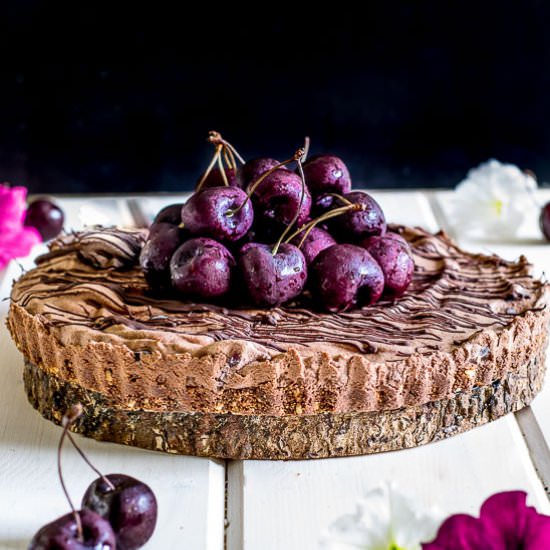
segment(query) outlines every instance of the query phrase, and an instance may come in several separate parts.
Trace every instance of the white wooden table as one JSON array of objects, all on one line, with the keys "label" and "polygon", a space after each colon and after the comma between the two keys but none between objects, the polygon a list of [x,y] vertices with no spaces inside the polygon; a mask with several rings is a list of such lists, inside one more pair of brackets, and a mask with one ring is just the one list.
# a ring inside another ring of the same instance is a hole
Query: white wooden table
[{"label": "white wooden table", "polygon": [[[317,548],[320,532],[341,514],[355,510],[355,500],[380,481],[393,480],[421,506],[436,505],[446,514],[460,511],[475,514],[483,500],[493,492],[518,488],[528,492],[531,504],[550,515],[550,382],[529,408],[459,436],[438,443],[409,450],[362,457],[290,462],[225,461],[167,455],[79,438],[80,443],[95,464],[104,472],[122,472],[142,479],[153,487],[159,502],[159,523],[147,549],[223,550],[305,550]],[[22,358],[11,341],[3,324],[9,302],[0,300],[0,550],[23,549],[39,526],[68,511],[56,474],[56,449],[61,429],[46,421],[28,404],[22,385]],[[391,222],[450,230],[446,221],[448,192],[373,192]],[[105,224],[132,224],[133,220],[126,198],[63,198],[58,201],[66,213],[67,227],[77,229],[99,211]],[[542,240],[534,222],[515,244],[457,240],[468,249],[494,251],[511,260],[523,253],[533,262],[537,273],[550,273],[550,245]],[[69,490],[77,502],[94,475],[69,446],[64,455],[64,471]],[[0,298],[8,297],[12,279],[18,276],[21,266],[30,267],[33,259],[27,257],[0,273]],[[138,199],[142,210],[151,217],[164,205],[181,201],[181,197],[165,195]],[[550,191],[540,191],[541,201],[550,200]]]}]

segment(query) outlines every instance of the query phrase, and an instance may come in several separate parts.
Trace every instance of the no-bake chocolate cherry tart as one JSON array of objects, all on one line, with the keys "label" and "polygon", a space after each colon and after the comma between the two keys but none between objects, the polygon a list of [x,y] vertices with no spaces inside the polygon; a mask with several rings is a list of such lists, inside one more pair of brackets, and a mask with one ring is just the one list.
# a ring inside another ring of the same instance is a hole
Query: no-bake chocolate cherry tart
[{"label": "no-bake chocolate cherry tart", "polygon": [[527,405],[543,385],[548,323],[548,284],[532,277],[526,257],[510,263],[495,255],[472,254],[459,248],[445,233],[391,224],[371,192],[352,188],[352,178],[343,160],[331,154],[306,158],[306,145],[281,163],[270,156],[246,161],[218,132],[209,133],[215,153],[191,196],[159,211],[148,231],[128,228],[91,228],[53,240],[49,251],[13,285],[8,326],[25,359],[24,378],[29,401],[46,417],[58,423],[69,403],[81,401],[85,414],[71,428],[94,438],[168,452],[227,458],[286,459],[356,455],[412,447],[458,434]]}]

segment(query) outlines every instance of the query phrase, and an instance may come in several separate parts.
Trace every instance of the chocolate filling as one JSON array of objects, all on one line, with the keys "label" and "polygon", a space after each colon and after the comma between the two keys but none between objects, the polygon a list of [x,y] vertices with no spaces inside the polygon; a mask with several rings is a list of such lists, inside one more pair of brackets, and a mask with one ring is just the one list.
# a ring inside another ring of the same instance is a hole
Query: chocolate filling
[{"label": "chocolate filling", "polygon": [[110,333],[132,340],[128,329],[141,332],[139,342],[130,347],[135,351],[147,351],[147,340],[164,339],[169,347],[176,337],[200,345],[226,340],[248,340],[276,352],[295,347],[313,351],[321,344],[345,351],[384,355],[385,360],[398,359],[417,353],[432,353],[436,350],[447,350],[467,340],[480,330],[507,326],[516,315],[543,307],[544,283],[529,276],[530,266],[523,256],[516,262],[508,262],[498,257],[470,254],[461,250],[443,233],[433,235],[421,229],[393,226],[410,242],[416,266],[412,283],[404,296],[395,302],[384,300],[374,305],[336,314],[320,312],[307,295],[299,302],[272,309],[259,309],[228,303],[213,304],[197,303],[172,296],[155,296],[148,288],[138,264],[139,253],[146,234],[141,230],[93,229],[65,236],[52,244],[50,252],[37,259],[37,267],[23,275],[13,288],[11,300],[33,314],[39,314],[45,325],[71,331],[86,329]]}]

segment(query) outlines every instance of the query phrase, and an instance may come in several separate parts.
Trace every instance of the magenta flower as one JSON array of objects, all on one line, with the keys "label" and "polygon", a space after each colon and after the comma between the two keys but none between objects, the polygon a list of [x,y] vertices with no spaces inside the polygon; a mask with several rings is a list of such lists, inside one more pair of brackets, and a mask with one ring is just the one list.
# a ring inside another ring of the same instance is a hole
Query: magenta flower
[{"label": "magenta flower", "polygon": [[526,493],[521,491],[510,491],[496,494],[488,498],[482,505],[479,519],[463,514],[454,515],[447,519],[440,527],[436,538],[433,542],[422,545],[423,550],[537,550],[550,549],[550,517],[539,514],[534,508],[526,506]]},{"label": "magenta flower", "polygon": [[26,198],[27,190],[23,187],[15,187],[11,188],[5,184],[0,184],[0,270],[4,268],[10,260],[14,258],[28,255],[34,245],[42,241],[40,234],[34,227],[28,227],[23,225],[26,208]]}]

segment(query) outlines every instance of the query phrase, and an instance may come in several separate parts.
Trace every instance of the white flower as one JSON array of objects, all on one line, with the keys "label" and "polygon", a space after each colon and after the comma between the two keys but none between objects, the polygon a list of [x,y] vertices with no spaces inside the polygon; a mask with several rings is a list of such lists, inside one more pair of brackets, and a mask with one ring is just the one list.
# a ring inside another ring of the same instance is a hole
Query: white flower
[{"label": "white flower", "polygon": [[385,484],[368,492],[357,504],[355,513],[342,516],[332,523],[324,533],[321,540],[320,547],[325,550],[350,550],[354,549],[369,550],[420,550],[422,542],[430,542],[435,536],[441,520],[439,516],[433,509],[429,511],[421,511],[391,484]]},{"label": "white flower", "polygon": [[467,177],[455,189],[450,217],[453,226],[457,234],[481,236],[495,240],[513,237],[517,232],[527,216],[538,216],[536,209],[536,204],[532,195],[537,186],[535,179],[512,164],[503,164],[493,159],[469,171]]}]

